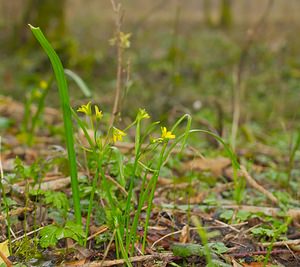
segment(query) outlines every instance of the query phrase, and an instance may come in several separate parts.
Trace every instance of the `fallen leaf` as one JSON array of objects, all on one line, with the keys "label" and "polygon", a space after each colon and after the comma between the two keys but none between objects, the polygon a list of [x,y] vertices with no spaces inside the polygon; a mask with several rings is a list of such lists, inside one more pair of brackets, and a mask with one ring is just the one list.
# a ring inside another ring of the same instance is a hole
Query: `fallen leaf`
[{"label": "fallen leaf", "polygon": [[189,240],[189,227],[190,226],[186,225],[182,228],[182,230],[180,238],[180,243],[184,243],[184,244],[188,242]]},{"label": "fallen leaf", "polygon": [[200,171],[210,171],[213,175],[217,177],[222,175],[224,169],[230,165],[231,163],[230,159],[222,157],[218,157],[216,158],[199,158],[186,162],[184,168],[185,171],[191,171],[189,170]]},{"label": "fallen leaf", "polygon": [[0,260],[0,266],[3,263],[7,264],[3,259],[2,257],[4,256],[6,258],[10,256],[9,250],[8,247],[8,240],[5,241],[1,243],[0,244],[0,251],[1,255]]}]

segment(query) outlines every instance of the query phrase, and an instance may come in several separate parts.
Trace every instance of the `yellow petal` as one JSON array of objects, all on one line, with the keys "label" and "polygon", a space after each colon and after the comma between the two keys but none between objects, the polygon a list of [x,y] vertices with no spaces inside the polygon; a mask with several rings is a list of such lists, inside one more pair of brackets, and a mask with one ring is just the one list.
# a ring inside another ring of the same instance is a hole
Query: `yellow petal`
[{"label": "yellow petal", "polygon": [[87,115],[91,115],[91,102],[89,102],[85,105],[83,105],[77,109],[77,112],[81,112],[86,114]]},{"label": "yellow petal", "polygon": [[95,105],[95,114],[96,118],[100,120],[103,116],[101,109],[100,111],[97,105]]},{"label": "yellow petal", "polygon": [[161,129],[162,133],[161,138],[166,140],[169,139],[175,139],[176,136],[174,134],[173,135],[171,131],[167,131],[167,128],[165,127],[161,127]]}]

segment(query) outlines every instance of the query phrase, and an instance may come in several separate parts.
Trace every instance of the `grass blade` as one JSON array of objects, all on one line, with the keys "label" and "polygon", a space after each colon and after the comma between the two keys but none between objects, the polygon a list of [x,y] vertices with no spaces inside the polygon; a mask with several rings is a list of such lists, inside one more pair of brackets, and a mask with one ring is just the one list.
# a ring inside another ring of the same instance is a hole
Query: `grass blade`
[{"label": "grass blade", "polygon": [[71,183],[73,200],[74,208],[76,223],[81,225],[81,214],[79,193],[78,182],[78,178],[75,149],[74,148],[74,142],[73,129],[72,125],[70,104],[68,91],[68,87],[64,72],[63,66],[58,56],[46,38],[43,33],[38,27],[34,27],[29,25],[33,34],[40,44],[48,56],[51,62],[56,79],[58,87],[61,107],[63,112],[63,117],[67,149],[70,168]]},{"label": "grass blade", "polygon": [[90,98],[92,95],[91,91],[87,85],[86,84],[81,77],[74,72],[68,69],[66,69],[65,68],[64,73],[72,79],[77,85],[80,89],[84,95],[85,97]]}]

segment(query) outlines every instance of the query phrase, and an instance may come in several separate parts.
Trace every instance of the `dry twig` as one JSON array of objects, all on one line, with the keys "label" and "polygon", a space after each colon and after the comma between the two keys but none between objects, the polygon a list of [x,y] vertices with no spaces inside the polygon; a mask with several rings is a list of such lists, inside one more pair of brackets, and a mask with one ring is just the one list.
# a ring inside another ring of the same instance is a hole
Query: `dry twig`
[{"label": "dry twig", "polygon": [[[131,257],[129,258],[129,262],[134,263],[139,262],[143,262],[157,260],[168,261],[180,258],[176,256],[175,257],[173,253],[169,252],[166,253],[156,253],[152,255],[148,255]],[[114,266],[124,264],[126,263],[125,259],[121,259],[117,260],[108,260],[103,262],[100,266],[101,262],[91,262],[87,264],[84,264],[83,267],[101,267],[99,266],[105,267]]]},{"label": "dry twig", "polygon": [[291,240],[281,241],[270,243],[272,242],[266,242],[259,244],[264,247],[268,247],[272,245],[273,246],[293,246],[300,245],[300,239],[294,239],[296,240]]},{"label": "dry twig", "polygon": [[273,5],[274,0],[269,0],[266,8],[260,18],[253,27],[249,28],[247,32],[246,43],[242,49],[239,61],[236,72],[234,78],[235,78],[234,82],[235,86],[234,85],[233,106],[233,118],[231,134],[231,143],[233,148],[235,149],[235,142],[238,130],[239,123],[240,119],[241,108],[242,92],[242,78],[245,65],[251,46],[255,40],[257,34],[263,25]]},{"label": "dry twig", "polygon": [[12,267],[13,266],[11,261],[0,251],[0,257],[6,265],[8,267]]},{"label": "dry twig", "polygon": [[117,39],[116,37],[117,43],[116,41],[117,49],[117,73],[116,88],[114,102],[110,123],[110,128],[112,127],[116,117],[119,111],[119,105],[121,92],[122,82],[122,75],[123,55],[123,51],[120,39],[121,28],[123,17],[123,13],[121,9],[121,5],[120,3],[116,4],[114,0],[111,0],[112,6],[114,11],[116,15],[116,22],[115,20],[116,28],[116,33]]},{"label": "dry twig", "polygon": [[268,191],[262,186],[257,183],[254,178],[253,179],[247,171],[245,167],[241,165],[241,173],[245,178],[249,185],[263,194],[272,202],[277,205],[279,204],[278,200],[277,199],[273,194]]}]

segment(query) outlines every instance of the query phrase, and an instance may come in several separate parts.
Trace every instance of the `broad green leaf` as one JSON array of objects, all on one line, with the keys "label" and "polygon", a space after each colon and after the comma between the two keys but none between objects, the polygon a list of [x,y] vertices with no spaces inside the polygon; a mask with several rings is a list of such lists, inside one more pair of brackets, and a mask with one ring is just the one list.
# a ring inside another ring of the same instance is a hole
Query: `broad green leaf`
[{"label": "broad green leaf", "polygon": [[203,256],[204,254],[204,249],[202,245],[196,244],[186,244],[174,243],[171,248],[174,255],[177,256],[183,257],[198,256]]},{"label": "broad green leaf", "polygon": [[39,242],[40,242],[41,247],[46,248],[50,246],[55,246],[58,240],[57,237],[57,233],[60,228],[58,226],[54,225],[49,225],[45,227],[40,231],[40,233],[41,237]]},{"label": "broad green leaf", "polygon": [[228,249],[223,242],[216,242],[214,243],[208,243],[209,246],[215,253],[220,254],[226,253],[228,250]]},{"label": "broad green leaf", "polygon": [[232,210],[226,210],[220,214],[220,218],[225,220],[228,221],[231,219],[234,213],[234,211]]}]

